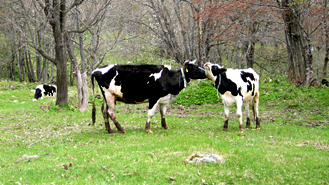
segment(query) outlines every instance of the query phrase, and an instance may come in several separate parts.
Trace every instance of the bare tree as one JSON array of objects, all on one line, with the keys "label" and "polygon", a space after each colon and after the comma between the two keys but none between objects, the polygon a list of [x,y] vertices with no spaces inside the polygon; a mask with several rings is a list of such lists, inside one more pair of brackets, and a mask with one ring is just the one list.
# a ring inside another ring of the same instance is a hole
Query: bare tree
[{"label": "bare tree", "polygon": [[322,79],[326,77],[327,73],[327,67],[329,59],[329,28],[327,23],[328,21],[328,0],[323,0],[322,4],[323,12],[322,20],[324,36],[325,48],[325,54],[323,68],[321,77]]}]

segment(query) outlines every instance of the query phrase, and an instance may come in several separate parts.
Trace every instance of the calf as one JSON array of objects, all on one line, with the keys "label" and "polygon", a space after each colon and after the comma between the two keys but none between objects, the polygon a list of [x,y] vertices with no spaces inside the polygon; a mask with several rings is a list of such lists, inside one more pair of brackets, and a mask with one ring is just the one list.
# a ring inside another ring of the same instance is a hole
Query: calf
[{"label": "calf", "polygon": [[[164,129],[170,129],[166,124],[165,117],[167,107],[170,102],[181,90],[187,86],[191,79],[206,79],[205,70],[195,65],[194,62],[186,61],[183,67],[172,70],[168,67],[163,65],[108,65],[94,70],[91,75],[92,87],[94,94],[94,80],[96,80],[101,91],[104,99],[102,107],[102,111],[105,122],[106,129],[109,133],[113,132],[109,124],[108,117],[113,121],[119,132],[126,133],[117,120],[115,113],[115,106],[117,100],[129,104],[149,103],[148,110],[148,116],[145,128],[148,133],[154,133],[150,128],[150,122],[155,112],[157,105],[160,104],[161,124]],[[93,95],[92,126],[95,122],[96,110]]]},{"label": "calf", "polygon": [[259,101],[259,77],[257,73],[251,68],[245,69],[225,69],[219,65],[210,63],[205,63],[204,68],[206,69],[206,73],[207,77],[213,81],[215,87],[220,94],[222,100],[224,105],[225,118],[226,118],[223,128],[223,131],[226,131],[228,127],[228,123],[230,108],[230,106],[236,103],[237,107],[236,113],[239,118],[240,128],[240,132],[244,132],[244,127],[242,121],[242,107],[244,102],[247,110],[247,114],[246,129],[250,128],[249,107],[249,101],[251,100],[254,117],[256,121],[256,128],[260,130],[260,125],[258,105]]},{"label": "calf", "polygon": [[54,85],[38,85],[36,88],[34,97],[33,101],[35,101],[41,98],[42,98],[43,95],[48,96],[46,95],[50,96],[53,96],[54,92],[55,94],[56,92],[57,87]]}]

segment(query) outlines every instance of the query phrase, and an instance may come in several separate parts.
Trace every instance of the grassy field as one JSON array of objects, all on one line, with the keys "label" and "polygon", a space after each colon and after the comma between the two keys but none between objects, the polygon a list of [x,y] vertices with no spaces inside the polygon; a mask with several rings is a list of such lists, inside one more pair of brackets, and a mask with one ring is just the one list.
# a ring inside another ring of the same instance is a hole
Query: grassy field
[{"label": "grassy field", "polygon": [[[116,132],[109,135],[105,130],[98,100],[97,122],[96,126],[88,126],[91,122],[91,107],[82,114],[75,109],[77,95],[74,87],[69,88],[70,105],[62,107],[55,106],[55,97],[45,98],[32,103],[34,89],[38,84],[22,84],[15,82],[0,81],[0,146],[1,150],[0,171],[0,184],[165,184],[324,184],[329,184],[329,88],[298,87],[278,78],[269,83],[261,83],[260,110],[261,130],[255,130],[255,124],[243,133],[239,133],[238,120],[235,115],[235,108],[232,107],[228,132],[221,132],[224,121],[223,106],[209,82],[194,82],[176,98],[168,111],[167,122],[169,130],[162,129],[158,110],[151,127],[155,134],[147,134],[144,129],[147,117],[147,104],[133,105],[117,104],[117,118],[128,133],[124,134]],[[221,155],[225,161],[215,164],[211,163],[191,164],[184,161],[195,153],[209,153]]]}]

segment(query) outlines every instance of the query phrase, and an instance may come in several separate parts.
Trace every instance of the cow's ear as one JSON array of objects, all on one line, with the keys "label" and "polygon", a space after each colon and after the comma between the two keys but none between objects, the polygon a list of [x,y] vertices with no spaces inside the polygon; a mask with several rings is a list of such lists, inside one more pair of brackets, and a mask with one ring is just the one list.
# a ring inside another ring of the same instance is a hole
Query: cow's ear
[{"label": "cow's ear", "polygon": [[211,70],[213,74],[213,75],[217,76],[218,75],[226,72],[227,70],[224,68],[219,68],[218,66],[214,65],[214,67],[213,65]]},{"label": "cow's ear", "polygon": [[221,74],[226,72],[228,70],[224,68],[222,68],[218,70],[221,71],[219,73]]}]

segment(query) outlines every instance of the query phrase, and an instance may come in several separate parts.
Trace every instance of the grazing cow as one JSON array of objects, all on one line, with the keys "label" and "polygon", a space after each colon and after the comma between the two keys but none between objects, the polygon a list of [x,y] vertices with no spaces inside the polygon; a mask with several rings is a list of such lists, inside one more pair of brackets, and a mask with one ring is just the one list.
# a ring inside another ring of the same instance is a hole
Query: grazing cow
[{"label": "grazing cow", "polygon": [[33,101],[35,101],[39,99],[40,97],[41,99],[44,93],[45,96],[49,95],[47,96],[53,96],[54,92],[55,94],[56,92],[57,87],[54,85],[38,85],[36,88],[34,97]]},{"label": "grazing cow", "polygon": [[[148,110],[148,116],[145,128],[148,133],[154,133],[150,128],[150,122],[155,112],[157,105],[160,104],[161,122],[163,129],[170,129],[166,124],[165,117],[167,106],[174,97],[179,94],[180,91],[187,86],[191,79],[206,79],[205,70],[194,64],[195,62],[186,61],[184,65],[180,68],[172,70],[167,66],[161,65],[109,65],[96,69],[92,72],[91,77],[93,92],[94,94],[94,79],[96,79],[102,93],[104,100],[102,107],[102,111],[105,122],[106,130],[110,133],[114,132],[110,127],[108,119],[110,117],[112,121],[113,121],[119,132],[126,133],[126,131],[121,127],[116,118],[115,111],[115,105],[117,100],[129,104],[149,103]],[[92,125],[94,125],[96,113],[94,98],[93,99]]]},{"label": "grazing cow", "polygon": [[206,70],[207,77],[213,81],[215,87],[220,94],[222,100],[224,105],[225,118],[226,118],[223,129],[223,131],[226,131],[228,127],[228,123],[230,108],[230,106],[236,103],[237,107],[236,113],[239,118],[240,128],[240,132],[244,132],[244,127],[242,121],[242,107],[244,102],[247,110],[247,114],[246,129],[250,128],[249,107],[249,101],[252,100],[252,106],[254,117],[256,121],[256,128],[260,130],[260,125],[258,105],[259,101],[259,76],[252,68],[244,69],[225,69],[217,64],[207,63],[203,66]]},{"label": "grazing cow", "polygon": [[328,87],[329,87],[329,82],[325,79],[324,78],[321,82],[322,84]]}]

